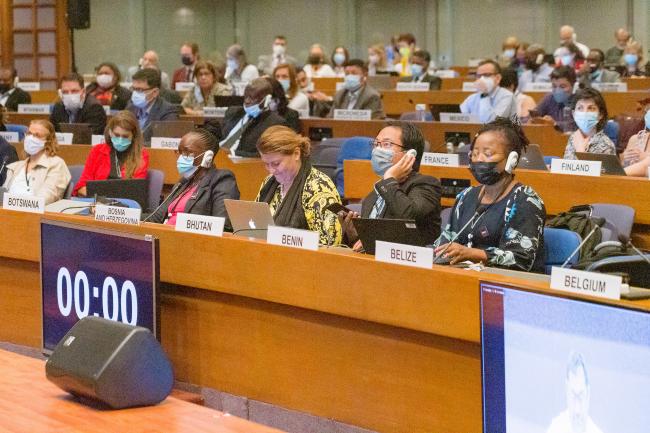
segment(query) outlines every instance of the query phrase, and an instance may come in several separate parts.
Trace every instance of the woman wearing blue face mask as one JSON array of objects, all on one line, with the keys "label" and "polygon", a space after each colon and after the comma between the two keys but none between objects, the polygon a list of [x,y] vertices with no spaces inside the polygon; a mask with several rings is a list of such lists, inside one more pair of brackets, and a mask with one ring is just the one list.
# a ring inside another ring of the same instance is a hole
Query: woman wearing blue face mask
[{"label": "woman wearing blue face mask", "polygon": [[273,76],[282,86],[289,102],[288,107],[295,110],[309,113],[310,108],[308,96],[301,91],[296,79],[296,71],[294,66],[290,64],[280,64],[273,70]]},{"label": "woman wearing blue face mask", "polygon": [[206,129],[201,128],[186,134],[182,138],[177,151],[177,168],[182,179],[173,187],[172,191],[161,204],[146,220],[153,222],[175,225],[178,213],[187,213],[199,215],[222,217],[226,218],[225,231],[232,231],[224,204],[224,199],[238,200],[240,196],[234,175],[230,170],[216,168],[213,163],[218,149],[216,137]]},{"label": "woman wearing blue face mask", "polygon": [[576,92],[573,110],[573,117],[578,129],[570,135],[564,154],[564,159],[576,159],[576,152],[589,153],[616,154],[615,145],[603,131],[608,118],[607,108],[601,93],[594,89],[590,88],[585,88]]},{"label": "woman wearing blue face mask", "polygon": [[73,190],[73,196],[86,196],[86,185],[88,181],[114,179],[146,179],[149,163],[149,155],[143,145],[143,140],[138,121],[130,111],[121,111],[110,119],[104,133],[104,142],[94,146],[88,156],[82,173]]},{"label": "woman wearing blue face mask", "polygon": [[345,65],[349,59],[349,53],[347,49],[343,46],[339,46],[334,49],[331,58],[334,72],[337,77],[343,77],[345,74]]},{"label": "woman wearing blue face mask", "polygon": [[624,48],[623,54],[621,61],[624,67],[621,76],[624,77],[645,77],[647,73],[642,70],[643,60],[643,49],[641,45],[638,41],[633,41]]}]

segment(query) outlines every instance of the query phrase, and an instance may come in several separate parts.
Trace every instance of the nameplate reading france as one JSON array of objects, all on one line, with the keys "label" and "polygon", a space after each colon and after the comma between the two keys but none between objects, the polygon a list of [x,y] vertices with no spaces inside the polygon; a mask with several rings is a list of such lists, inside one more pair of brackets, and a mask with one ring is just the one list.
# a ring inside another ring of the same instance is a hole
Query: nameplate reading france
[{"label": "nameplate reading france", "polygon": [[57,132],[56,135],[57,140],[58,144],[65,145],[71,145],[73,142],[73,133],[63,133]]},{"label": "nameplate reading france", "polygon": [[421,165],[430,166],[458,167],[460,165],[459,160],[459,155],[451,153],[438,153],[424,152],[422,158]]},{"label": "nameplate reading france", "polygon": [[409,266],[431,269],[433,261],[433,249],[409,245],[380,241],[376,241],[375,258],[378,261]]},{"label": "nameplate reading france", "polygon": [[271,244],[311,250],[318,250],[319,240],[319,234],[313,231],[303,230],[277,226],[269,226],[267,232],[267,243]]},{"label": "nameplate reading france", "polygon": [[398,82],[396,85],[396,91],[430,91],[430,86],[428,82]]},{"label": "nameplate reading france", "polygon": [[4,138],[6,141],[11,142],[19,142],[19,134],[16,132],[4,131],[0,131],[0,137]]},{"label": "nameplate reading france", "polygon": [[592,296],[609,299],[620,299],[622,280],[621,276],[590,272],[572,269],[552,267],[550,287],[559,290],[572,293]]},{"label": "nameplate reading france", "polygon": [[600,161],[574,160],[558,159],[553,159],[551,165],[551,173],[569,174],[587,176],[593,176],[597,177],[601,175],[601,168],[602,162]]},{"label": "nameplate reading france", "polygon": [[166,149],[172,149],[176,150],[177,149],[181,139],[180,138],[160,137],[151,137],[151,148]]},{"label": "nameplate reading france", "polygon": [[223,235],[223,231],[225,222],[225,218],[184,213],[179,213],[177,216],[175,228],[178,231],[187,232],[219,237]]},{"label": "nameplate reading france", "polygon": [[50,114],[50,106],[47,104],[18,104],[18,113],[35,114]]},{"label": "nameplate reading france", "polygon": [[24,212],[37,213],[45,213],[45,200],[43,197],[39,197],[27,195],[20,195],[5,193],[3,197],[3,208],[5,209]]},{"label": "nameplate reading france", "polygon": [[97,221],[118,223],[119,224],[136,225],[140,224],[141,209],[115,206],[101,205],[97,205],[95,208],[95,220]]},{"label": "nameplate reading france", "polygon": [[353,109],[349,110],[345,109],[334,109],[334,119],[347,120],[371,120],[371,110],[357,110]]}]

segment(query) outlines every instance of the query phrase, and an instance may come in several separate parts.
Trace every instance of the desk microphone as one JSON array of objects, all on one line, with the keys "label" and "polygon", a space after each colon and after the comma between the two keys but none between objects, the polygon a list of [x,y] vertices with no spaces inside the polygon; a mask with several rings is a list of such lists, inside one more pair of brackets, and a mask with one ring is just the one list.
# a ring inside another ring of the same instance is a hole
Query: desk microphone
[{"label": "desk microphone", "polygon": [[449,241],[447,245],[439,254],[434,257],[433,264],[437,264],[440,258],[443,257],[448,248],[449,248],[465,230],[471,223],[477,220],[484,214],[489,207],[489,205],[479,205],[476,210],[474,214],[468,221],[453,238]]},{"label": "desk microphone", "polygon": [[184,186],[188,183],[190,182],[191,178],[182,177],[178,183],[172,190],[168,196],[168,199],[163,201],[159,206],[144,219],[143,218],[142,222],[147,222],[161,207],[167,203],[169,198],[173,196],[180,188]]},{"label": "desk microphone", "polygon": [[579,251],[589,238],[594,234],[596,230],[604,225],[606,221],[605,218],[595,217],[591,217],[591,219],[595,224],[595,226],[574,250],[571,254],[559,268],[565,268],[574,255]]},{"label": "desk microphone", "polygon": [[645,262],[647,262],[650,266],[650,259],[640,250],[635,246],[632,243],[630,239],[627,244],[629,246],[634,250],[636,254],[643,258]]}]

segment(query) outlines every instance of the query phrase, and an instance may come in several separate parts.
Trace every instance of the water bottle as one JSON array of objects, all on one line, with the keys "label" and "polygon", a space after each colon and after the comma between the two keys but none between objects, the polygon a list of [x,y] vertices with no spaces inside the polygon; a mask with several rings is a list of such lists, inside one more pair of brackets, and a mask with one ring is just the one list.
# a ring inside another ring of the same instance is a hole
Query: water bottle
[{"label": "water bottle", "polygon": [[416,117],[417,121],[426,121],[426,104],[416,104],[415,109],[417,114]]}]

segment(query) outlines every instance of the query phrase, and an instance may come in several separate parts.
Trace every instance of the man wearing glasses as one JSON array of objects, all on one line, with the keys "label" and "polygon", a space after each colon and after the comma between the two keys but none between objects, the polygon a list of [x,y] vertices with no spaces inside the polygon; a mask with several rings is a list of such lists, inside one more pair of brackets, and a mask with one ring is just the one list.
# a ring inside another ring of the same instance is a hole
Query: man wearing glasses
[{"label": "man wearing glasses", "polygon": [[141,69],[132,76],[132,92],[131,101],[126,109],[130,111],[135,115],[139,122],[146,145],[149,145],[153,132],[151,126],[151,121],[169,121],[178,119],[178,111],[175,106],[167,102],[160,97],[160,92],[161,80],[159,71],[152,69]]},{"label": "man wearing glasses", "polygon": [[469,96],[460,106],[461,112],[477,116],[481,123],[488,123],[496,119],[496,117],[503,117],[510,118],[517,114],[517,106],[514,94],[505,88],[500,87],[501,75],[501,68],[494,60],[485,60],[480,63],[476,72],[477,79],[475,83],[477,92]]}]

